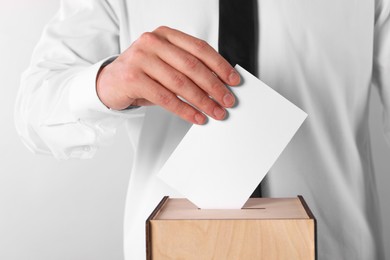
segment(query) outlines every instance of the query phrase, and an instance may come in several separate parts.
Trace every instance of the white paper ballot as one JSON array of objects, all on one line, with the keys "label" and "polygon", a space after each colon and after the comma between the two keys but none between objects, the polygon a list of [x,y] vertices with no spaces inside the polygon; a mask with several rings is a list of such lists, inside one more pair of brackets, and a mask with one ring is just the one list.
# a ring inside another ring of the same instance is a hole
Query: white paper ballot
[{"label": "white paper ballot", "polygon": [[200,208],[207,209],[237,209],[241,208],[275,162],[305,119],[307,114],[255,77],[241,67],[237,65],[236,69],[241,76],[242,85],[230,88],[237,98],[237,104],[234,108],[228,109],[228,119],[221,121],[210,119],[206,125],[201,126],[193,125],[182,140],[160,171],[158,176],[164,181]]}]

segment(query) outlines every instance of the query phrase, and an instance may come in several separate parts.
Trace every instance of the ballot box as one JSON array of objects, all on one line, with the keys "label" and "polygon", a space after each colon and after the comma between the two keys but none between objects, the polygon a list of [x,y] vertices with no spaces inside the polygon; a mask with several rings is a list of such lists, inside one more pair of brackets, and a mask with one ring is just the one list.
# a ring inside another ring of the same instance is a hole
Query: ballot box
[{"label": "ballot box", "polygon": [[293,198],[250,198],[242,209],[199,209],[187,199],[172,198],[164,197],[146,221],[147,260],[175,259],[188,260],[230,260],[249,260],[253,259],[276,260],[316,260],[316,220],[301,195]]}]

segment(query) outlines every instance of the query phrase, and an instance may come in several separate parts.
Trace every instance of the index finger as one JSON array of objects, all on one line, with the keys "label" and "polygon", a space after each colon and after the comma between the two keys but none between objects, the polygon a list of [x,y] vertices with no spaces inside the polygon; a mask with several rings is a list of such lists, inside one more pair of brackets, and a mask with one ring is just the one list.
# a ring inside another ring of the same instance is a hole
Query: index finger
[{"label": "index finger", "polygon": [[211,70],[223,81],[227,84],[232,86],[240,84],[240,77],[239,75],[226,59],[225,59],[212,47],[205,41],[182,32],[168,27],[164,26],[157,28],[154,32],[167,40],[178,47],[183,49],[196,57],[200,60]]}]

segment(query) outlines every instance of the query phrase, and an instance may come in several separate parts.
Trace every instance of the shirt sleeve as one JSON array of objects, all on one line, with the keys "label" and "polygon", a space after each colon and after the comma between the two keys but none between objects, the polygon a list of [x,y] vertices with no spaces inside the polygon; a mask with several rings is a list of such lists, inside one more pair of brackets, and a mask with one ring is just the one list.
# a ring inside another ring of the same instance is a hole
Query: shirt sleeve
[{"label": "shirt sleeve", "polygon": [[97,96],[96,89],[96,76],[103,63],[119,54],[119,28],[117,18],[108,1],[102,0],[62,0],[60,10],[45,28],[42,36],[33,54],[30,66],[22,75],[21,84],[15,106],[15,123],[17,131],[28,148],[34,152],[44,154],[51,154],[60,159],[75,158],[89,158],[93,156],[99,146],[108,142],[114,135],[118,126],[126,120],[144,116],[143,108],[120,111],[113,111],[104,106]]},{"label": "shirt sleeve", "polygon": [[390,144],[390,0],[376,0],[374,42],[373,72],[373,85],[378,88],[383,107],[383,118],[385,134],[387,140]]}]

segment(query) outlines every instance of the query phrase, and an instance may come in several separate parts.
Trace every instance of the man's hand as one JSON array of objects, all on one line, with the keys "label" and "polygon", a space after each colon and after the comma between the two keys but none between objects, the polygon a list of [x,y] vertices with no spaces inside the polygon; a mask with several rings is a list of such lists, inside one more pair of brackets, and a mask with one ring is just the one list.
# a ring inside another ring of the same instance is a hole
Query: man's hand
[{"label": "man's hand", "polygon": [[[114,61],[102,69],[97,78],[97,93],[100,99],[107,107],[118,110],[124,109],[131,105],[137,106],[158,105],[176,114],[189,122],[197,124],[203,124],[207,121],[205,114],[219,120],[223,119],[226,114],[225,108],[234,106],[235,98],[224,84],[228,84],[233,86],[239,84],[240,78],[238,74],[226,60],[204,41],[179,31],[166,27],[160,27],[152,32],[145,33],[138,39]],[[181,100],[178,96],[186,100],[189,104]]]}]

